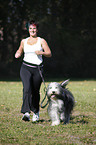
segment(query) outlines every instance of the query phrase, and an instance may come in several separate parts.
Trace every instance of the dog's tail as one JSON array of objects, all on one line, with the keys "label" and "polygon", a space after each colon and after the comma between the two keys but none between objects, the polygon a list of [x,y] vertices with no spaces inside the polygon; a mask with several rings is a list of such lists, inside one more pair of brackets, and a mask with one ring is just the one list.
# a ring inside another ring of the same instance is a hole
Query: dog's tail
[{"label": "dog's tail", "polygon": [[70,79],[66,80],[60,84],[62,88],[65,88],[67,84],[68,84]]}]

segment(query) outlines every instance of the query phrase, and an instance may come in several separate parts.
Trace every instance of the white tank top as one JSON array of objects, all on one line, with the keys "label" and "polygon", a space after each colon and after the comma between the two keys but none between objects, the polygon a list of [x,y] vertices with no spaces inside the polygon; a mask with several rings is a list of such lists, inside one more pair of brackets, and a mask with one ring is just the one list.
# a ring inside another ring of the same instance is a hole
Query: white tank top
[{"label": "white tank top", "polygon": [[25,39],[24,46],[24,56],[23,60],[26,62],[34,64],[39,65],[43,62],[42,55],[38,55],[34,52],[37,50],[43,51],[43,48],[41,46],[41,39],[42,38],[38,37],[37,43],[32,45],[27,44],[27,39],[28,41],[29,37]]}]

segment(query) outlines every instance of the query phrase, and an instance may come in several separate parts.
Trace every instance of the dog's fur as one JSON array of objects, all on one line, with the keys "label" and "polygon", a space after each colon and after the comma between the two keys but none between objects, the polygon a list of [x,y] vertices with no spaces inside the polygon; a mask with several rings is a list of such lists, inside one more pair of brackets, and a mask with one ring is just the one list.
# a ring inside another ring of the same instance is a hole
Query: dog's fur
[{"label": "dog's fur", "polygon": [[51,126],[52,124],[52,126],[57,125],[59,125],[61,120],[62,122],[63,120],[64,124],[69,123],[71,111],[73,110],[74,104],[74,98],[72,94],[69,90],[65,88],[68,83],[69,80],[67,80],[65,81],[64,82],[60,84],[56,82],[53,82],[48,85],[47,90],[47,95],[49,104],[48,109],[48,113],[52,122]]}]

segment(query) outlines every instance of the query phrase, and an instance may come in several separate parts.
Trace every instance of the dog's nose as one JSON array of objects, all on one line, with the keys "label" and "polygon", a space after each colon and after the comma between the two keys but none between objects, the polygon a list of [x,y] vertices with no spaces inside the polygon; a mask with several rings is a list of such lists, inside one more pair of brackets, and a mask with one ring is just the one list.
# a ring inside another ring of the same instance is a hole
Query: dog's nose
[{"label": "dog's nose", "polygon": [[55,91],[52,91],[53,94],[55,94]]}]

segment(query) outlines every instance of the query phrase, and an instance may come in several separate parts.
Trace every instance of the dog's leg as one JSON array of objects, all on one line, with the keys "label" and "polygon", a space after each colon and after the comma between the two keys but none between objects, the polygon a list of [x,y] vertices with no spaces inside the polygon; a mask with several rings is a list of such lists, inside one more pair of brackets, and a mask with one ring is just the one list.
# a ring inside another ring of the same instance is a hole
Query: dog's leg
[{"label": "dog's leg", "polygon": [[70,117],[70,113],[66,113],[65,117],[66,115],[65,120],[64,124],[65,124],[69,123]]},{"label": "dog's leg", "polygon": [[58,116],[54,116],[57,117],[55,119],[57,120],[53,120],[52,118],[52,122],[51,126],[59,125],[60,123],[59,117]]},{"label": "dog's leg", "polygon": [[56,112],[52,112],[51,116],[52,114],[51,118],[52,122],[51,126],[59,125],[60,123],[60,121],[59,116],[57,110]]},{"label": "dog's leg", "polygon": [[55,109],[53,110],[48,111],[48,113],[52,122],[51,126],[59,125],[60,123],[59,114],[58,113],[58,109],[57,108],[53,108]]},{"label": "dog's leg", "polygon": [[60,120],[64,122],[65,120],[65,114],[66,113],[62,112],[60,114]]}]

